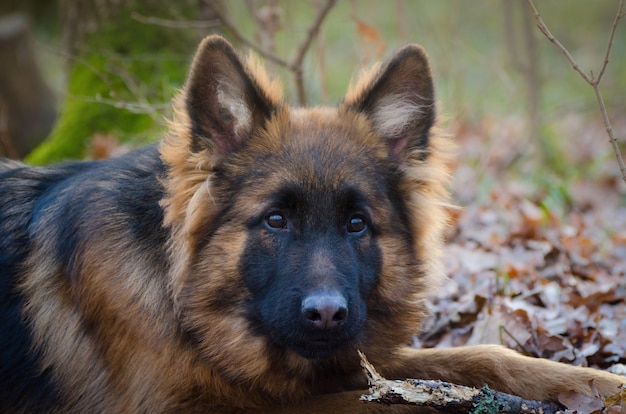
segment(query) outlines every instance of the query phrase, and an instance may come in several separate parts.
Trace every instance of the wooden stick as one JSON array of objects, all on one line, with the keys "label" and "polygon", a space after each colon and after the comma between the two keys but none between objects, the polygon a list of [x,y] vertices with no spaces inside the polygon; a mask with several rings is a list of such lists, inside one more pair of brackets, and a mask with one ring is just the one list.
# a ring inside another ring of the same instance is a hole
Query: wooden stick
[{"label": "wooden stick", "polygon": [[560,404],[551,402],[542,402],[522,399],[521,397],[495,391],[486,386],[481,389],[477,389],[439,381],[409,379],[402,381],[384,379],[367,360],[364,354],[359,351],[362,366],[367,375],[370,386],[370,394],[362,396],[360,400],[385,404],[399,404],[423,406],[442,411],[459,413],[480,412],[523,414],[555,414],[564,409]]}]

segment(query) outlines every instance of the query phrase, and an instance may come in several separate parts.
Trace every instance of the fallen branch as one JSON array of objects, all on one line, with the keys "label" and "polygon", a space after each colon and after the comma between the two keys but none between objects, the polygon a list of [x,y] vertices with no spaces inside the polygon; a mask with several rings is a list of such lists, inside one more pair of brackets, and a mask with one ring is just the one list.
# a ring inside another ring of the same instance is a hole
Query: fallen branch
[{"label": "fallen branch", "polygon": [[401,404],[422,406],[445,412],[464,413],[474,412],[481,413],[548,414],[561,412],[564,408],[558,403],[526,400],[516,396],[495,391],[487,387],[477,389],[439,381],[408,379],[403,381],[393,380],[388,380],[382,377],[368,361],[363,353],[359,352],[362,366],[367,375],[370,386],[370,394],[360,397],[364,401],[386,404]]},{"label": "fallen branch", "polygon": [[620,0],[615,18],[612,27],[602,67],[596,78],[591,71],[589,75],[583,71],[569,52],[552,34],[544,22],[539,13],[532,0],[527,0],[532,9],[537,22],[537,26],[546,37],[552,43],[563,53],[574,69],[587,83],[593,87],[599,107],[603,117],[603,121],[608,134],[611,145],[616,156],[623,180],[626,184],[626,165],[623,159],[607,113],[605,105],[600,90],[599,85],[609,61],[609,57],[618,23],[626,14],[624,11],[624,0]]}]

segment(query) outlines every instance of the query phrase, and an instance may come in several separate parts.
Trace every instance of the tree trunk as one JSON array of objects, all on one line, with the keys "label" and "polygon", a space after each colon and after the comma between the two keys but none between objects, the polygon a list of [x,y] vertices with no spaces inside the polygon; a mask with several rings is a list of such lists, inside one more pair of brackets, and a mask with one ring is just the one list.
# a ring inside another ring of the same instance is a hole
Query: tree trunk
[{"label": "tree trunk", "polygon": [[35,58],[33,43],[27,20],[24,16],[16,14],[0,19],[0,92],[0,156],[7,156],[13,158],[22,158],[49,134],[56,115],[55,102],[54,96],[43,79]]}]

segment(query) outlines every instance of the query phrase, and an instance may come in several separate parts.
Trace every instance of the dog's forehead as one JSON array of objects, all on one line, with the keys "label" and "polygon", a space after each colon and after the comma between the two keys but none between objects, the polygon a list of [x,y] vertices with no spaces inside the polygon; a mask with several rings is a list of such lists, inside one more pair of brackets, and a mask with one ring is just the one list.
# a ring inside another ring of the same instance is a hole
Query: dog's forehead
[{"label": "dog's forehead", "polygon": [[301,197],[319,200],[357,193],[369,194],[381,198],[394,180],[386,149],[367,121],[354,114],[343,116],[337,108],[292,109],[287,116],[270,121],[270,125],[234,158],[231,171],[238,178],[234,182],[237,187],[243,186],[247,188],[245,198],[250,198],[244,204],[251,205],[258,204],[287,188],[289,194],[301,194]]},{"label": "dog's forehead", "polygon": [[387,158],[387,151],[381,139],[372,128],[370,123],[365,117],[355,113],[334,108],[319,107],[315,108],[294,109],[290,110],[288,120],[282,128],[278,128],[280,135],[276,137],[282,144],[284,150],[294,153],[299,153],[307,159],[316,158],[318,162],[330,161],[332,166],[339,167],[334,161],[341,159],[347,163],[360,162],[366,158],[374,158],[383,159]]},{"label": "dog's forehead", "polygon": [[291,164],[289,168],[305,173],[308,177],[327,182],[334,183],[341,181],[353,181],[356,172],[365,174],[369,171],[374,173],[373,168],[386,160],[387,156],[385,148],[380,139],[371,128],[369,122],[352,114],[343,114],[335,108],[314,108],[312,109],[297,109],[291,111],[288,123],[280,133],[282,159],[285,164]]},{"label": "dog's forehead", "polygon": [[[294,134],[294,136],[303,139],[307,142],[325,141],[331,138],[333,142],[340,144],[348,140],[356,140],[364,135],[373,134],[370,124],[353,113],[347,113],[336,108],[328,107],[318,107],[314,108],[300,108],[290,109],[289,114],[289,121],[284,132]],[[330,144],[328,141],[323,143]]]}]

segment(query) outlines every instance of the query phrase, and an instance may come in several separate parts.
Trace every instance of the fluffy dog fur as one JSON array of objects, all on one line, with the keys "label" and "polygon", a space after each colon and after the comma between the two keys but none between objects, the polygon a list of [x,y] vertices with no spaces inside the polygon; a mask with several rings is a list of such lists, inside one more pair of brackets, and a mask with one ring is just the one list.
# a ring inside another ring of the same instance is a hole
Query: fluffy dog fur
[{"label": "fluffy dog fur", "polygon": [[382,374],[390,378],[429,378],[480,387],[484,385],[532,399],[555,399],[560,391],[573,390],[588,393],[590,379],[603,395],[615,394],[625,379],[603,372],[524,357],[498,346],[419,350],[408,347],[425,314],[424,300],[444,278],[441,262],[451,142],[436,132],[433,83],[426,54],[419,46],[407,45],[383,64],[360,77],[337,108],[291,108],[282,102],[281,92],[259,65],[241,60],[229,44],[220,37],[209,37],[200,45],[185,87],[175,101],[175,115],[169,135],[159,144],[116,159],[34,168],[5,160],[0,166],[0,272],[0,412],[108,413],[227,412],[248,409],[293,412],[348,412],[389,410],[360,402],[357,397],[367,385],[356,352],[361,349]]}]

